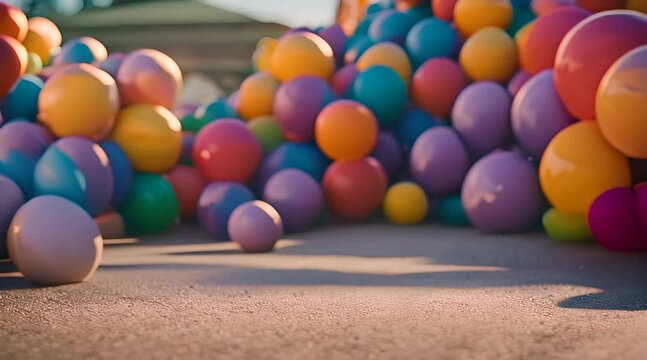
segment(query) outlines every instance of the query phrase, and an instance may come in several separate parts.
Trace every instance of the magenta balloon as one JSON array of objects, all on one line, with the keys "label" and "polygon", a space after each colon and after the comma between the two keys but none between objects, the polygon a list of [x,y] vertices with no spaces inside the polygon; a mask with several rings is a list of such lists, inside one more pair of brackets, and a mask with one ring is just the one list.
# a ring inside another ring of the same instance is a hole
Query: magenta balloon
[{"label": "magenta balloon", "polygon": [[642,228],[638,214],[638,205],[636,196],[631,188],[615,188],[606,191],[597,197],[592,204],[588,213],[588,219],[589,227],[593,236],[601,246],[608,250],[623,252],[638,252],[647,250],[647,234]]},{"label": "magenta balloon", "polygon": [[639,219],[641,223],[644,233],[647,234],[647,182],[643,182],[635,186],[634,191],[635,189],[638,212]]},{"label": "magenta balloon", "polygon": [[323,193],[320,184],[306,173],[297,169],[287,169],[278,172],[271,177],[266,183],[263,194],[263,199],[277,210],[282,219],[286,232],[296,232],[303,231],[315,224],[321,213],[323,205]]},{"label": "magenta balloon", "polygon": [[425,131],[416,141],[413,146],[410,157],[410,168],[413,179],[427,191],[431,196],[443,196],[456,193],[461,190],[461,185],[470,165],[469,154],[464,144],[454,129],[444,127],[435,127]]},{"label": "magenta balloon", "polygon": [[319,36],[325,40],[331,47],[337,64],[342,64],[347,40],[347,37],[344,32],[342,28],[339,24],[334,24],[334,25],[327,27],[320,31]]},{"label": "magenta balloon", "polygon": [[302,142],[307,142],[312,140],[314,136],[314,127],[317,116],[323,107],[335,99],[335,95],[328,84],[323,80],[317,77],[311,76],[302,76],[291,80],[280,86],[275,95],[273,108],[274,114],[281,128],[285,138],[289,141]]},{"label": "magenta balloon", "polygon": [[475,158],[479,158],[498,148],[502,147],[510,143],[512,139],[512,131],[510,121],[510,110],[512,98],[504,87],[494,82],[487,81],[472,84],[465,88],[458,97],[452,110],[452,119],[454,127],[466,143],[471,154]]},{"label": "magenta balloon", "polygon": [[495,151],[476,162],[468,172],[463,184],[461,198],[464,209],[471,223],[477,228],[485,232],[504,233],[526,231],[538,225],[546,205],[539,183],[537,171],[520,152],[513,151]]},{"label": "magenta balloon", "polygon": [[349,95],[348,91],[358,74],[359,73],[354,63],[344,66],[336,72],[333,76],[331,80],[331,85],[332,89],[337,96],[341,98]]},{"label": "magenta balloon", "polygon": [[552,70],[546,70],[537,74],[524,85],[513,100],[511,115],[513,132],[521,147],[532,155],[539,158],[543,153],[548,144],[557,133],[575,121],[562,103],[554,87]]},{"label": "magenta balloon", "polygon": [[235,242],[240,245],[243,250],[247,252],[266,252],[271,250],[283,234],[283,229],[282,220],[278,212],[270,205],[265,202],[256,200],[244,203],[235,209],[231,215],[228,222],[228,232],[231,239]]},{"label": "magenta balloon", "polygon": [[523,70],[519,70],[511,79],[508,84],[507,89],[511,96],[516,96],[519,91],[526,82],[531,79],[533,75]]},{"label": "magenta balloon", "polygon": [[21,190],[16,183],[11,180],[10,178],[0,175],[0,260],[7,258],[8,254],[6,244],[6,236],[9,225],[16,212],[24,202],[24,198]]},{"label": "magenta balloon", "polygon": [[388,132],[380,131],[376,145],[373,151],[370,155],[381,163],[388,176],[394,176],[402,166],[402,161],[404,156],[402,148],[394,135]]}]

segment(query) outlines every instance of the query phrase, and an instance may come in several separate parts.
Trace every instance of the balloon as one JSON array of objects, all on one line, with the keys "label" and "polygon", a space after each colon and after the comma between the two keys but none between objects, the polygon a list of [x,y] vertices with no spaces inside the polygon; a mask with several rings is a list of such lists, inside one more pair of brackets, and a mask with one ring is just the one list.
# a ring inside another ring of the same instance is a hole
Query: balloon
[{"label": "balloon", "polygon": [[407,99],[407,89],[405,84],[397,74],[391,69],[385,66],[377,65],[369,68],[359,73],[353,84],[353,98],[367,107],[373,112],[382,127],[387,127],[393,124],[401,114]]},{"label": "balloon", "polygon": [[477,82],[465,88],[458,97],[453,109],[452,118],[454,127],[466,143],[473,157],[478,158],[494,150],[510,143],[512,136],[512,131],[510,121],[510,109],[512,100],[505,88],[493,82]]},{"label": "balloon", "polygon": [[52,139],[51,134],[43,127],[30,122],[16,121],[8,124],[0,128],[0,174],[4,175],[12,179],[21,189],[25,198],[30,198],[32,194],[33,180],[33,172],[35,164],[51,143]]},{"label": "balloon", "polygon": [[[569,112],[578,119],[591,119],[595,117],[595,96],[602,77],[612,64],[628,51],[647,43],[647,16],[639,13],[628,11],[613,11],[597,14],[589,17],[579,23],[569,31],[562,41],[558,49],[555,60],[554,80],[557,91]],[[575,67],[571,64],[580,64]]]},{"label": "balloon", "polygon": [[84,136],[96,141],[103,139],[111,130],[115,122],[115,118],[119,109],[119,95],[116,84],[113,78],[105,72],[87,64],[68,65],[48,79],[41,91],[39,98],[39,120],[44,124],[57,136]]},{"label": "balloon", "polygon": [[227,228],[232,241],[236,242],[245,252],[250,252],[254,253],[271,251],[275,243],[280,239],[283,234],[283,227],[282,220],[278,212],[270,205],[262,201],[251,201],[241,205],[233,211],[229,219]]},{"label": "balloon", "polygon": [[647,159],[647,85],[647,44],[631,51],[620,58],[605,74],[598,89],[596,99],[596,113],[600,130],[609,143],[626,156],[641,159]]},{"label": "balloon", "polygon": [[458,0],[454,7],[454,21],[458,29],[465,38],[472,36],[480,30],[489,27],[493,27],[506,29],[512,20],[513,10],[510,0]]},{"label": "balloon", "polygon": [[575,120],[568,112],[560,100],[554,87],[552,70],[546,70],[532,77],[521,89],[513,101],[511,114],[512,120],[512,126],[515,137],[522,147],[532,155],[539,158],[551,139],[564,128],[572,124]]},{"label": "balloon", "polygon": [[644,234],[647,234],[647,181],[639,184],[634,187],[634,189],[636,196],[636,200],[639,220],[640,220]]},{"label": "balloon", "polygon": [[235,109],[227,103],[225,99],[218,98],[218,99],[197,108],[194,113],[197,120],[196,126],[190,129],[186,129],[187,131],[191,131],[196,133],[206,125],[211,122],[219,119],[228,118],[238,118],[238,115]]},{"label": "balloon", "polygon": [[26,16],[22,10],[9,4],[2,2],[0,5],[0,35],[5,35],[17,40],[19,42],[23,42],[28,30],[28,21]]},{"label": "balloon", "polygon": [[208,184],[207,179],[196,169],[190,166],[183,165],[179,165],[170,170],[165,176],[166,179],[172,187],[176,195],[179,206],[179,216],[184,219],[192,217],[195,213],[198,202],[203,190]]},{"label": "balloon", "polygon": [[585,215],[567,213],[554,208],[551,208],[545,212],[542,219],[544,230],[550,238],[558,242],[563,243],[575,244],[588,243],[594,241],[588,227],[588,222]]},{"label": "balloon", "polygon": [[468,80],[465,74],[461,68],[455,61],[445,58],[434,58],[421,65],[415,73],[413,79],[411,89],[411,95],[415,104],[432,115],[444,118],[448,118],[454,105],[456,99],[460,93],[468,85]]},{"label": "balloon", "polygon": [[[41,35],[44,39],[47,44],[47,46],[50,51],[56,49],[60,47],[62,42],[62,36],[60,31],[54,22],[48,19],[43,17],[36,16],[29,18],[28,22],[28,26],[29,30]],[[46,63],[49,59],[43,59],[43,62]]]},{"label": "balloon", "polygon": [[0,260],[6,259],[8,255],[6,243],[6,236],[10,223],[18,209],[23,205],[25,199],[18,185],[6,176],[0,175],[0,197],[2,200],[0,203]]},{"label": "balloon", "polygon": [[293,79],[280,86],[275,96],[273,106],[274,114],[281,128],[285,138],[290,141],[299,142],[306,142],[311,141],[314,137],[314,133],[315,123],[317,116],[324,107],[335,99],[335,95],[329,85],[322,79],[312,76],[302,76]]},{"label": "balloon", "polygon": [[339,24],[335,24],[321,30],[319,34],[330,46],[332,48],[336,64],[342,64],[347,40],[347,37],[342,28]]},{"label": "balloon", "polygon": [[507,29],[508,34],[516,38],[516,34],[520,31],[527,25],[531,23],[535,20],[536,16],[533,11],[526,7],[518,6],[513,6],[513,16],[511,21]]},{"label": "balloon", "polygon": [[435,214],[439,221],[445,224],[456,226],[469,226],[470,222],[464,210],[460,195],[454,195],[441,198],[438,203],[435,212]]},{"label": "balloon", "polygon": [[448,21],[452,21],[454,17],[454,11],[455,5],[458,0],[434,0],[430,3],[432,3],[432,8],[434,16],[442,20]]},{"label": "balloon", "polygon": [[156,173],[163,173],[172,168],[178,161],[181,155],[182,139],[181,125],[172,113],[162,106],[145,104],[133,105],[123,108],[119,114],[110,139],[118,144],[126,154],[134,169],[138,171]]},{"label": "balloon", "polygon": [[318,146],[327,157],[334,160],[351,160],[365,157],[372,151],[376,144],[379,130],[377,120],[368,108],[357,102],[350,100],[337,100],[326,106],[317,117],[315,125],[315,137]]},{"label": "balloon", "polygon": [[318,182],[305,172],[297,169],[288,169],[277,172],[267,182],[263,191],[263,200],[276,209],[282,218],[286,232],[290,233],[303,231],[314,225],[320,216],[323,206],[323,193],[321,187]]},{"label": "balloon", "polygon": [[[521,56],[525,53],[529,35],[534,25],[535,21],[531,21],[531,22],[525,25],[514,34],[514,40],[519,56],[520,64],[523,69],[523,65],[521,62]],[[553,58],[554,61],[554,55]]]},{"label": "balloon", "polygon": [[123,150],[114,142],[106,140],[98,144],[104,151],[107,157],[110,168],[113,175],[113,193],[110,203],[114,209],[122,204],[126,197],[130,188],[134,174],[131,164]]},{"label": "balloon", "polygon": [[80,37],[67,41],[63,46],[60,51],[55,57],[53,61],[53,65],[58,65],[78,63],[86,63],[90,64],[96,62],[100,63],[106,60],[108,54],[107,50],[103,44],[97,40],[91,37]]},{"label": "balloon", "polygon": [[431,196],[441,196],[450,195],[459,191],[464,178],[470,166],[469,154],[459,135],[450,127],[435,127],[424,132],[418,139],[412,149],[410,159],[410,167],[413,179],[425,189]]},{"label": "balloon", "polygon": [[331,80],[330,85],[334,93],[339,97],[349,97],[350,93],[349,89],[350,89],[358,73],[355,64],[347,64],[337,71],[333,76]]},{"label": "balloon", "polygon": [[511,96],[515,97],[521,89],[525,83],[534,76],[523,70],[519,70],[513,77],[508,84],[507,89]]},{"label": "balloon", "polygon": [[471,223],[478,229],[489,232],[504,233],[526,231],[538,224],[545,207],[545,203],[537,177],[536,169],[519,152],[505,151],[498,151],[490,154],[475,163],[466,175],[462,190],[462,204]]},{"label": "balloon", "polygon": [[348,40],[346,47],[346,52],[344,56],[344,62],[347,64],[354,64],[363,54],[366,50],[375,44],[368,35],[356,35]]},{"label": "balloon", "polygon": [[618,9],[622,9],[624,6],[625,0],[575,0],[576,4],[581,7],[595,13],[596,12],[600,12],[608,10]]},{"label": "balloon", "polygon": [[0,68],[2,72],[0,78],[0,98],[3,98],[8,93],[15,83],[25,72],[27,64],[27,52],[22,44],[10,37],[5,35],[0,35]]},{"label": "balloon", "polygon": [[627,0],[625,5],[626,9],[631,10],[638,11],[647,14],[647,3],[646,3],[642,0]]},{"label": "balloon", "polygon": [[280,84],[268,73],[259,72],[251,75],[243,81],[240,87],[238,97],[238,105],[236,110],[243,118],[248,119],[259,116],[267,115],[271,115],[276,91]]},{"label": "balloon", "polygon": [[465,72],[472,80],[479,81],[489,80],[498,82],[505,83],[513,76],[517,69],[517,53],[514,41],[502,30],[495,28],[485,28],[472,36],[466,41],[460,53],[459,59],[462,67]]},{"label": "balloon", "polygon": [[592,203],[588,213],[588,223],[592,234],[599,244],[603,246],[606,250],[625,252],[638,252],[647,251],[647,234],[641,225],[638,213],[638,207],[636,197],[634,191],[630,188],[614,188],[606,191],[599,195]]},{"label": "balloon", "polygon": [[146,104],[159,105],[171,110],[174,106],[177,98],[182,90],[182,75],[179,67],[169,56],[156,50],[148,49],[142,49],[133,52],[126,56],[118,70],[117,81],[123,105],[138,104]]},{"label": "balloon", "polygon": [[47,285],[54,285],[81,282],[87,280],[94,274],[102,257],[103,247],[102,239],[98,228],[92,218],[76,204],[62,198],[54,196],[43,196],[32,199],[19,209],[10,226],[8,237],[8,248],[12,261],[20,272],[29,280],[36,283]]},{"label": "balloon", "polygon": [[544,193],[552,205],[559,210],[575,214],[585,215],[594,199],[603,192],[612,188],[631,186],[631,177],[628,160],[605,140],[595,122],[587,121],[576,123],[564,129],[553,138],[546,149],[540,163],[539,173],[542,187]]},{"label": "balloon", "polygon": [[213,182],[204,189],[198,201],[197,213],[197,217],[200,224],[209,234],[213,238],[217,240],[225,240],[229,238],[227,231],[227,223],[232,212],[240,205],[249,201],[256,200],[251,191],[241,184],[228,182]]},{"label": "balloon", "polygon": [[563,7],[568,7],[575,6],[575,0],[532,0],[531,7],[532,9],[539,17],[544,16]]},{"label": "balloon", "polygon": [[331,77],[335,69],[335,62],[333,50],[327,42],[315,34],[302,32],[295,32],[284,36],[280,39],[273,52],[271,62],[272,75],[281,82],[285,82],[302,75],[311,75],[327,80]]},{"label": "balloon", "polygon": [[272,116],[262,116],[251,119],[248,123],[248,127],[257,139],[262,147],[263,153],[268,153],[284,142],[284,137],[281,128],[276,119]]},{"label": "balloon", "polygon": [[6,109],[5,116],[10,120],[17,118],[25,118],[31,121],[34,121],[38,112],[38,98],[44,84],[41,79],[33,75],[26,74],[21,77],[8,94],[5,100]]},{"label": "balloon", "polygon": [[126,224],[129,233],[138,234],[147,234],[164,232],[169,229],[179,215],[179,207],[177,198],[170,183],[158,174],[152,174],[139,173],[134,176],[131,188],[126,199],[119,210]]},{"label": "balloon", "polygon": [[103,62],[97,63],[97,67],[111,75],[115,79],[117,79],[118,73],[121,66],[126,57],[126,55],[122,53],[111,53]]},{"label": "balloon", "polygon": [[381,42],[372,46],[365,51],[357,61],[357,70],[361,72],[372,66],[378,65],[382,65],[390,68],[397,73],[405,84],[410,84],[412,70],[410,62],[406,52],[398,45],[390,42]]},{"label": "balloon", "polygon": [[27,33],[27,35],[22,43],[25,48],[28,52],[37,54],[42,63],[48,64],[52,50],[49,46],[47,35],[36,32],[30,29]]},{"label": "balloon", "polygon": [[575,7],[563,7],[537,19],[528,33],[525,45],[520,51],[520,63],[522,68],[532,74],[534,74],[546,69],[552,68],[554,64],[557,51],[561,41],[568,32],[577,24],[589,16],[591,12]]},{"label": "balloon", "polygon": [[372,215],[381,205],[387,185],[387,179],[384,170],[377,160],[370,158],[336,161],[327,169],[322,182],[327,206],[334,215],[343,220],[350,221],[363,221]]},{"label": "balloon", "polygon": [[27,63],[25,71],[25,74],[38,75],[40,75],[42,71],[43,66],[42,61],[38,55],[34,53],[28,53],[27,56]]},{"label": "balloon", "polygon": [[420,135],[430,128],[438,125],[438,121],[424,111],[416,108],[412,108],[405,112],[396,125],[396,134],[405,151],[409,152]]},{"label": "balloon", "polygon": [[216,122],[210,123],[201,130],[196,137],[193,149],[193,160],[197,168],[211,181],[231,181],[245,183],[251,179],[261,161],[262,149],[257,139],[241,120],[234,119],[223,119]]},{"label": "balloon", "polygon": [[258,172],[256,181],[255,181],[257,188],[261,191],[269,178],[277,172],[284,169],[293,168],[301,170],[307,173],[317,181],[321,180],[327,167],[329,162],[316,145],[310,144],[286,142],[282,144],[269,154],[263,162]]},{"label": "balloon", "polygon": [[252,59],[254,70],[261,72],[272,72],[271,66],[272,56],[278,42],[276,39],[265,37],[258,41],[255,51],[253,52]]},{"label": "balloon", "polygon": [[395,136],[389,132],[381,131],[378,135],[377,142],[370,156],[376,159],[383,167],[387,175],[391,176],[396,175],[399,169],[401,168],[403,160],[403,151]]},{"label": "balloon", "polygon": [[417,224],[423,221],[426,217],[429,207],[427,196],[422,188],[413,182],[404,181],[393,185],[387,190],[382,207],[384,214],[390,222],[399,225],[410,225]]},{"label": "balloon", "polygon": [[120,214],[116,212],[112,211],[100,215],[94,218],[95,223],[99,229],[101,235],[103,239],[120,239],[124,237],[126,233],[126,226],[124,221]]},{"label": "balloon", "polygon": [[396,10],[385,10],[378,13],[374,20],[371,23],[368,30],[368,34],[374,42],[389,41],[399,44],[403,44],[410,29],[414,26],[414,22],[412,18],[405,14]]},{"label": "balloon", "polygon": [[193,147],[195,140],[195,134],[188,132],[182,132],[182,147],[181,152],[180,163],[186,165],[193,165],[192,152]]},{"label": "balloon", "polygon": [[453,57],[457,52],[460,42],[456,30],[447,22],[434,18],[428,18],[417,23],[408,34],[406,40],[406,46],[407,52],[411,58],[413,65],[417,68],[429,59],[440,57]]}]

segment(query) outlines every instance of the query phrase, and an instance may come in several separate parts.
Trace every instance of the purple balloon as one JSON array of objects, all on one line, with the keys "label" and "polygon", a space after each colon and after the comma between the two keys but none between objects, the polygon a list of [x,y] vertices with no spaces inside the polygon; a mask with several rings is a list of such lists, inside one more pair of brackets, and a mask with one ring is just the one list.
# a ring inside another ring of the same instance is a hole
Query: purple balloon
[{"label": "purple balloon", "polygon": [[312,140],[314,136],[314,129],[315,121],[322,108],[335,99],[335,95],[327,83],[323,80],[317,77],[311,76],[302,76],[291,80],[280,86],[276,93],[273,106],[274,114],[282,130],[285,137],[288,141],[303,142],[307,142]]},{"label": "purple balloon", "polygon": [[632,189],[628,188],[614,188],[606,191],[597,197],[592,204],[588,213],[588,223],[592,234],[599,244],[608,250],[623,252],[634,252],[647,251],[647,233],[643,229],[638,214],[638,206],[637,199]]},{"label": "purple balloon", "polygon": [[231,182],[211,182],[203,191],[198,202],[196,211],[198,220],[201,226],[216,240],[224,240],[228,239],[227,226],[228,221],[231,214],[237,207],[246,202],[255,200],[253,193],[242,184]]},{"label": "purple balloon", "polygon": [[24,202],[24,198],[22,192],[16,183],[11,180],[10,178],[0,175],[0,260],[5,259],[8,257],[6,237],[9,226],[15,214]]},{"label": "purple balloon", "polygon": [[435,127],[425,131],[416,141],[412,149],[410,157],[410,167],[413,179],[427,191],[431,196],[444,196],[456,193],[461,190],[461,185],[470,165],[469,153],[456,131],[448,127]]},{"label": "purple balloon", "polygon": [[321,187],[309,174],[297,169],[288,169],[275,173],[266,183],[263,194],[263,199],[277,210],[283,221],[286,232],[297,232],[305,230],[315,224],[319,217],[323,206],[323,195]]},{"label": "purple balloon", "polygon": [[346,45],[347,37],[342,28],[339,24],[334,24],[334,25],[327,27],[320,31],[319,36],[323,38],[331,47],[337,64],[342,64]]},{"label": "purple balloon", "polygon": [[331,80],[331,85],[332,89],[337,96],[341,98],[349,95],[349,89],[355,80],[359,72],[358,71],[354,63],[345,65],[334,74]]},{"label": "purple balloon", "polygon": [[196,113],[197,109],[201,107],[201,105],[196,103],[186,103],[188,104],[183,104],[178,106],[173,109],[173,114],[179,119],[181,119],[189,115],[193,115]]},{"label": "purple balloon", "polygon": [[452,119],[454,127],[465,141],[472,156],[476,159],[510,143],[512,139],[512,131],[510,121],[511,96],[503,86],[493,82],[488,81],[471,84],[459,94],[452,111]]},{"label": "purple balloon", "polygon": [[523,70],[519,70],[511,79],[508,84],[507,89],[511,96],[516,96],[519,91],[525,83],[533,77],[533,75]]},{"label": "purple balloon", "polygon": [[638,210],[638,214],[644,233],[647,234],[647,182],[643,182],[635,186],[634,188],[636,195],[637,206]]},{"label": "purple balloon", "polygon": [[102,62],[97,65],[98,68],[106,72],[116,79],[117,73],[122,63],[126,56],[125,54],[121,53],[112,53]]},{"label": "purple balloon", "polygon": [[395,136],[388,132],[380,131],[376,145],[373,151],[370,155],[381,163],[384,169],[389,176],[394,176],[401,167],[403,156],[403,151]]},{"label": "purple balloon", "polygon": [[246,252],[266,252],[271,250],[283,234],[283,229],[282,220],[279,214],[272,206],[265,202],[256,200],[244,203],[235,209],[229,219],[227,228],[230,238],[239,245]]},{"label": "purple balloon", "polygon": [[513,101],[511,115],[514,134],[521,147],[535,157],[540,157],[551,140],[559,131],[572,124],[575,120],[568,112],[562,103],[554,87],[552,70],[546,70],[537,74],[522,87]]},{"label": "purple balloon", "polygon": [[471,223],[478,229],[489,232],[504,233],[526,231],[539,224],[541,217],[546,205],[539,183],[537,171],[518,151],[495,151],[476,162],[468,172],[463,185],[461,198],[464,209]]},{"label": "purple balloon", "polygon": [[192,157],[192,153],[193,145],[195,141],[195,134],[191,132],[183,132],[182,137],[182,145],[181,152],[180,163],[185,164],[192,164],[193,162]]}]

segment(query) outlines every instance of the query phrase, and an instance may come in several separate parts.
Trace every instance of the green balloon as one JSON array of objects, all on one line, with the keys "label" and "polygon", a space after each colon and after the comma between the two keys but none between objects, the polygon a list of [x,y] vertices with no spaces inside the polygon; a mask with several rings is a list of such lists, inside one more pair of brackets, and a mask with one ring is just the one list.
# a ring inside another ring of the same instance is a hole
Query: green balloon
[{"label": "green balloon", "polygon": [[128,194],[122,206],[119,210],[126,224],[127,229],[129,233],[140,234],[146,234],[163,232],[169,229],[179,215],[179,205],[174,191],[171,185],[161,175],[140,173],[135,175],[134,179]]},{"label": "green balloon", "polygon": [[594,243],[593,238],[588,227],[587,216],[563,212],[552,207],[543,214],[543,223],[544,229],[548,236],[556,242],[574,244],[585,244]]},{"label": "green balloon", "polygon": [[275,148],[284,142],[284,139],[281,128],[276,120],[273,116],[262,116],[253,119],[248,123],[248,127],[258,140],[259,141],[264,152],[268,153]]},{"label": "green balloon", "polygon": [[202,123],[199,119],[192,115],[186,115],[181,119],[182,131],[196,133],[202,128]]},{"label": "green balloon", "polygon": [[439,200],[436,209],[436,215],[439,221],[446,224],[457,226],[470,226],[470,221],[466,215],[462,204],[460,195],[456,195],[454,196],[445,197]]}]

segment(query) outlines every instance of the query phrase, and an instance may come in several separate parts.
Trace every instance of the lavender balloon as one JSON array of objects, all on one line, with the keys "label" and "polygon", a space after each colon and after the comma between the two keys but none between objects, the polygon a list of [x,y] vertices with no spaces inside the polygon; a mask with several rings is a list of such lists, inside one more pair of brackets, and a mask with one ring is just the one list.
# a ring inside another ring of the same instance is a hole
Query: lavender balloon
[{"label": "lavender balloon", "polygon": [[424,132],[417,140],[412,149],[410,157],[410,167],[413,179],[425,189],[430,195],[437,196],[449,195],[460,191],[463,180],[470,166],[469,153],[456,131],[448,127],[434,127]]},{"label": "lavender balloon", "polygon": [[453,108],[452,117],[454,127],[466,143],[471,154],[475,158],[479,158],[495,149],[502,147],[510,143],[512,139],[512,131],[510,121],[510,109],[512,100],[506,89],[494,82],[487,81],[474,83],[463,90],[458,97]]},{"label": "lavender balloon", "polygon": [[240,245],[245,252],[267,252],[271,250],[283,234],[283,229],[282,220],[278,212],[270,205],[262,201],[251,201],[243,204],[236,208],[229,219],[228,224],[228,232],[231,239],[235,242]]},{"label": "lavender balloon", "polygon": [[403,151],[395,136],[388,132],[380,131],[376,145],[373,151],[370,155],[381,163],[384,169],[389,176],[395,175],[402,166],[403,155]]},{"label": "lavender balloon", "polygon": [[352,64],[348,64],[339,69],[333,76],[331,80],[331,87],[335,94],[339,97],[344,97],[349,98],[351,94],[350,95],[350,90],[353,83],[359,72],[358,71],[354,63]]},{"label": "lavender balloon", "polygon": [[311,176],[301,170],[293,169],[286,169],[274,174],[268,181],[265,186],[263,194],[263,199],[277,210],[283,221],[286,232],[299,232],[307,229],[316,223],[322,210],[323,204],[323,195],[321,187]]},{"label": "lavender balloon", "polygon": [[290,141],[301,142],[307,142],[313,139],[314,133],[314,126],[316,118],[322,108],[335,99],[335,95],[328,84],[322,79],[312,76],[301,76],[284,83],[277,91],[274,100],[274,114],[281,128],[286,139]]},{"label": "lavender balloon", "polygon": [[486,156],[474,164],[467,174],[462,189],[462,204],[471,223],[477,228],[486,232],[503,233],[526,231],[539,224],[541,217],[546,205],[539,183],[537,171],[519,152],[507,151],[496,151]]},{"label": "lavender balloon", "polygon": [[7,177],[0,175],[0,260],[7,258],[8,256],[6,244],[6,234],[10,224],[16,212],[24,202],[23,194],[17,184]]},{"label": "lavender balloon", "polygon": [[224,240],[228,239],[227,224],[232,212],[240,205],[246,202],[254,200],[255,198],[252,192],[242,184],[230,182],[212,182],[203,191],[198,202],[196,211],[198,220],[201,226],[216,240]]},{"label": "lavender balloon", "polygon": [[344,51],[346,46],[347,37],[342,28],[339,24],[336,24],[325,28],[319,32],[319,36],[323,38],[331,47],[337,64],[343,64]]},{"label": "lavender balloon", "polygon": [[519,70],[511,79],[508,84],[507,89],[511,96],[516,96],[519,91],[525,83],[533,77],[533,75],[523,70]]}]

